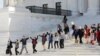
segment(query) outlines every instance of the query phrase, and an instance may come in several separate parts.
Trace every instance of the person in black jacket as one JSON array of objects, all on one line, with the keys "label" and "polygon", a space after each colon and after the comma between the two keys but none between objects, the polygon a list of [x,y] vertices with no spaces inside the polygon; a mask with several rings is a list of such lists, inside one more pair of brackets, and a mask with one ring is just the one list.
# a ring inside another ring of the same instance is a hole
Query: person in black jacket
[{"label": "person in black jacket", "polygon": [[66,24],[68,19],[67,19],[66,15],[64,15],[63,22],[63,24]]},{"label": "person in black jacket", "polygon": [[80,30],[79,28],[78,32],[80,43],[81,45],[83,43],[82,38],[84,35],[84,28],[83,30],[80,26]]},{"label": "person in black jacket", "polygon": [[74,24],[72,24],[72,27],[71,27],[73,31],[76,27],[76,25]]},{"label": "person in black jacket", "polygon": [[13,43],[10,39],[8,42],[8,43],[6,51],[6,55],[7,54],[13,55],[12,54],[11,48],[13,48],[12,42]]},{"label": "person in black jacket", "polygon": [[60,35],[62,31],[62,28],[60,24],[58,24],[57,29],[58,34]]},{"label": "person in black jacket", "polygon": [[75,43],[78,43],[77,36],[78,38],[78,29],[75,25],[75,28],[71,28],[73,29],[73,34],[72,34],[75,38]]},{"label": "person in black jacket", "polygon": [[100,30],[100,23],[97,24],[97,30],[96,28],[97,31]]},{"label": "person in black jacket", "polygon": [[65,34],[68,34],[69,30],[69,28],[68,24],[64,24],[64,30]]},{"label": "person in black jacket", "polygon": [[30,38],[25,38],[25,36],[23,36],[23,38],[19,41],[22,42],[22,48],[20,53],[21,55],[24,48],[25,48],[27,54],[28,52],[26,47],[27,43],[27,40]]}]

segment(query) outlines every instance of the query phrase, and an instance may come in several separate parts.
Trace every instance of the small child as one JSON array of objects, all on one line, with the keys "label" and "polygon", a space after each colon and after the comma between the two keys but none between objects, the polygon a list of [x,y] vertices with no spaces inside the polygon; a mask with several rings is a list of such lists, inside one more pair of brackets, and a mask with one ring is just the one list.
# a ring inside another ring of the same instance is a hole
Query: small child
[{"label": "small child", "polygon": [[15,52],[17,56],[19,53],[18,49],[19,47],[19,43],[18,39],[14,42],[15,44]]},{"label": "small child", "polygon": [[38,36],[33,38],[31,37],[30,37],[32,41],[33,47],[33,53],[37,52],[36,47]]},{"label": "small child", "polygon": [[56,50],[56,47],[59,48],[59,38],[58,33],[55,33],[54,42],[54,46]]}]

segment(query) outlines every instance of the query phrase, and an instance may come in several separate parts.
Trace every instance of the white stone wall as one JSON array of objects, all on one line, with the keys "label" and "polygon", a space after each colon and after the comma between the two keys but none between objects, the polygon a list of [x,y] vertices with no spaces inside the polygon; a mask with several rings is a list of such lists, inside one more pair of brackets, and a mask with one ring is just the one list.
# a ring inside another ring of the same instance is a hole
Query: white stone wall
[{"label": "white stone wall", "polygon": [[[2,46],[6,44],[7,44],[7,42],[9,38],[9,14],[7,8],[3,8],[5,9],[0,9],[0,38],[1,42],[0,40],[0,46]],[[5,48],[6,48],[6,47],[5,46]]]},{"label": "white stone wall", "polygon": [[22,38],[23,35],[28,36],[32,36],[37,33],[40,32],[49,31],[53,29],[54,28],[56,28],[57,24],[60,23],[61,23],[61,19],[64,17],[60,16],[52,15],[47,15],[43,14],[33,13],[29,16],[31,16],[31,19],[28,15],[27,17],[28,14],[24,15],[26,14],[19,14],[18,16],[16,12],[15,15],[11,15],[11,19],[12,17],[9,28],[10,33],[10,37],[15,40],[15,39],[20,38]]},{"label": "white stone wall", "polygon": [[6,11],[9,11],[5,8],[3,9],[1,9],[0,12],[0,29],[1,33],[3,31],[9,31],[9,24],[8,23],[9,19],[6,19],[9,17],[9,13]]},{"label": "white stone wall", "polygon": [[[18,38],[22,38],[23,35],[27,36],[31,36],[35,34],[36,33],[40,32],[49,31],[53,29],[54,28],[56,28],[57,24],[63,22],[60,20],[64,17],[63,16],[51,15],[42,14],[34,13],[30,13],[28,9],[20,8],[16,8],[15,12],[10,12],[9,13],[8,8],[4,8],[6,9],[0,10],[0,37],[7,37],[6,38],[7,40],[10,36],[10,38],[16,40]],[[1,38],[3,39],[5,38]]]}]

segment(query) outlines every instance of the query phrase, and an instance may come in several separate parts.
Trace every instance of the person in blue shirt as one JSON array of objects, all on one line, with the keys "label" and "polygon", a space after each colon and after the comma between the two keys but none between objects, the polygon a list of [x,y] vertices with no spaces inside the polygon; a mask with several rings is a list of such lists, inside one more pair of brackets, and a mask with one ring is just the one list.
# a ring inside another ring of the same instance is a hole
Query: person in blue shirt
[{"label": "person in blue shirt", "polygon": [[48,33],[47,31],[47,35],[49,36],[48,42],[49,41],[48,45],[48,49],[50,49],[50,45],[52,49],[53,47],[53,34],[52,33]]}]

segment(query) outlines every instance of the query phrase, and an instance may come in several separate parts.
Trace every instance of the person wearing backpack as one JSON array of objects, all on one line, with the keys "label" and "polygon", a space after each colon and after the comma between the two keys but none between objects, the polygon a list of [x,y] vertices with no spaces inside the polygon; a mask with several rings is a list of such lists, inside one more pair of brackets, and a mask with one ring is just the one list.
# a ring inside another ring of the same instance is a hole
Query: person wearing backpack
[{"label": "person wearing backpack", "polygon": [[37,52],[36,47],[38,36],[33,38],[31,36],[30,38],[32,41],[33,49],[33,53]]},{"label": "person wearing backpack", "polygon": [[13,47],[12,43],[14,43],[10,40],[9,40],[7,45],[6,54],[8,54],[12,55],[11,47],[12,49]]}]

